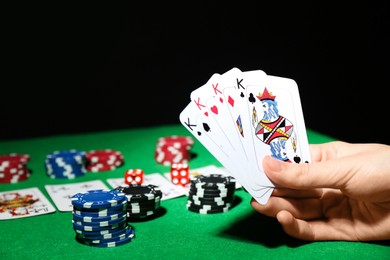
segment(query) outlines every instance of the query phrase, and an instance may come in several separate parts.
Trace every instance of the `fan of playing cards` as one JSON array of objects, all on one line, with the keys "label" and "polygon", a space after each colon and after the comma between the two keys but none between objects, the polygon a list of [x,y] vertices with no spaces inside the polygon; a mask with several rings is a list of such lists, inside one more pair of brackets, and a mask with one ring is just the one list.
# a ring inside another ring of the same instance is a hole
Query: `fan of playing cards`
[{"label": "fan of playing cards", "polygon": [[307,136],[297,83],[292,79],[268,75],[261,70],[244,71],[234,68],[222,74],[213,74],[206,84],[191,92],[191,101],[180,114],[180,121],[194,136],[237,180],[260,204],[266,204],[275,186],[267,177],[263,171],[262,162],[264,156],[268,155],[281,160],[293,163],[304,163],[310,161],[310,155]]}]

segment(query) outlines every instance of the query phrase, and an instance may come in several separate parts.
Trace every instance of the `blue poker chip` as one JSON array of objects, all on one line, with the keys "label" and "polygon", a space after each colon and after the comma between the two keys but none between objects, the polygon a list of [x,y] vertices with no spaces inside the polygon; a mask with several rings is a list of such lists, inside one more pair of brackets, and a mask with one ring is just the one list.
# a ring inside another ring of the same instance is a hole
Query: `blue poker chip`
[{"label": "blue poker chip", "polygon": [[65,150],[61,151],[56,151],[46,156],[45,164],[45,168],[48,176],[52,178],[64,178],[71,179],[82,176],[87,172],[85,167],[86,163],[86,154],[84,151],[72,150]]},{"label": "blue poker chip", "polygon": [[112,225],[106,226],[98,226],[86,225],[78,223],[77,222],[77,221],[72,220],[73,228],[76,231],[96,232],[108,231],[114,231],[117,229],[124,228],[127,224],[126,217],[125,219],[118,223]]},{"label": "blue poker chip", "polygon": [[113,207],[120,205],[123,201],[127,200],[126,194],[117,190],[105,190],[99,189],[101,190],[91,190],[85,193],[78,193],[73,195],[71,199],[72,205],[77,208],[84,209],[99,209]]},{"label": "blue poker chip", "polygon": [[115,230],[115,231],[103,234],[91,234],[91,232],[76,232],[76,236],[83,239],[92,240],[96,240],[111,239],[119,237],[133,229],[130,225],[125,225],[123,228]]},{"label": "blue poker chip", "polygon": [[92,216],[88,216],[77,214],[74,210],[72,215],[74,220],[86,223],[90,223],[90,222],[94,223],[106,221],[110,221],[122,218],[125,214],[126,215],[124,211],[119,212],[114,214],[112,214],[105,216],[98,216],[96,217]]},{"label": "blue poker chip", "polygon": [[81,243],[91,246],[96,247],[114,247],[126,244],[132,241],[133,236],[129,236],[123,239],[118,241],[108,242],[94,243],[80,239],[77,238],[77,240]]},{"label": "blue poker chip", "polygon": [[110,237],[114,237],[123,233],[125,231],[122,231],[128,227],[128,224],[126,223],[119,225],[115,228],[111,229],[110,228],[97,231],[90,231],[80,230],[74,227],[73,228],[75,231],[77,235],[82,236],[88,237],[99,236]]},{"label": "blue poker chip", "polygon": [[126,211],[128,205],[128,201],[124,199],[119,205],[106,208],[92,208],[88,209],[84,208],[79,208],[75,206],[73,206],[73,214],[76,214],[85,217],[105,217],[116,214],[120,214]]},{"label": "blue poker chip", "polygon": [[47,161],[54,162],[58,159],[60,159],[69,162],[77,162],[81,164],[84,164],[86,160],[86,154],[84,151],[74,150],[76,149],[73,149],[69,150],[55,151],[52,153],[47,155],[46,158]]},{"label": "blue poker chip", "polygon": [[110,220],[100,221],[91,221],[87,222],[81,221],[76,220],[74,216],[73,218],[74,223],[75,223],[82,226],[87,227],[95,228],[100,227],[107,227],[115,225],[119,223],[121,223],[126,220],[126,213],[124,214],[122,214],[122,216],[118,218]]},{"label": "blue poker chip", "polygon": [[82,241],[94,244],[99,244],[111,242],[117,242],[130,237],[132,238],[135,236],[135,232],[134,229],[130,228],[126,228],[128,229],[124,229],[123,233],[120,234],[112,237],[107,238],[104,236],[92,236],[88,237],[88,236],[77,235],[77,239],[82,240]]}]

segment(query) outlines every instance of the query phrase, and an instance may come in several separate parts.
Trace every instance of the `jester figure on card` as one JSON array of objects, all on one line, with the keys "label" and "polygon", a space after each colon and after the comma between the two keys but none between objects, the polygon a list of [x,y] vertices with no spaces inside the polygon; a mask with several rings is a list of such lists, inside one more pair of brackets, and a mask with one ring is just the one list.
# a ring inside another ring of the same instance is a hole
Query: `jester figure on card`
[{"label": "jester figure on card", "polygon": [[[254,124],[255,130],[255,134],[258,139],[269,146],[272,156],[277,159],[288,162],[292,162],[288,157],[286,149],[286,144],[288,141],[292,142],[292,146],[295,153],[296,147],[296,138],[292,137],[294,133],[294,127],[292,123],[286,118],[279,114],[278,105],[277,101],[275,100],[276,96],[274,96],[265,88],[263,93],[258,94],[257,99],[261,102],[262,106],[263,117],[260,121],[254,120],[252,122],[258,122]],[[252,111],[252,115],[255,116],[257,115],[257,111]],[[297,158],[293,158],[296,162]]]}]

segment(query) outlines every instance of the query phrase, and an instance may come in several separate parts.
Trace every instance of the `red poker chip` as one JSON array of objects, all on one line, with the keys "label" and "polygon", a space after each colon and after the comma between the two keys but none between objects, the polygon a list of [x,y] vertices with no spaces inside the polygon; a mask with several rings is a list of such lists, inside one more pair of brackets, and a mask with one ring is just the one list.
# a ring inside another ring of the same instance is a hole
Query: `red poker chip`
[{"label": "red poker chip", "polygon": [[121,152],[114,150],[108,149],[104,149],[106,150],[93,150],[86,153],[86,160],[92,163],[99,162],[104,162],[108,160],[124,159],[124,158]]},{"label": "red poker chip", "polygon": [[194,143],[194,139],[192,137],[188,136],[179,136],[173,135],[175,136],[160,137],[157,142],[157,146],[162,146],[169,145],[167,146],[176,145],[187,146],[191,147]]},{"label": "red poker chip", "polygon": [[87,171],[96,172],[105,171],[109,171],[114,170],[120,166],[111,165],[103,164],[98,163],[100,164],[95,164],[87,165],[86,168]]},{"label": "red poker chip", "polygon": [[29,169],[27,167],[23,166],[24,167],[13,168],[9,168],[1,169],[0,172],[0,176],[2,175],[7,176],[18,175],[22,175],[29,172]]},{"label": "red poker chip", "polygon": [[12,163],[26,164],[30,159],[30,155],[26,154],[23,154],[12,153],[8,154],[0,155],[0,165],[1,165],[7,162]]},{"label": "red poker chip", "polygon": [[172,136],[162,137],[158,139],[156,148],[155,153],[155,158],[156,162],[165,165],[170,165],[174,163],[188,163],[190,159],[191,152],[190,151],[194,142],[194,138],[187,136],[176,136]]},{"label": "red poker chip", "polygon": [[116,169],[118,167],[122,166],[124,163],[124,157],[120,151],[113,150],[109,149],[106,149],[102,150],[92,150],[86,153],[86,167],[87,171],[97,172],[104,171],[108,171]]},{"label": "red poker chip", "polygon": [[14,175],[10,176],[0,177],[0,183],[17,183],[26,180],[30,177],[30,173],[28,172],[22,175]]},{"label": "red poker chip", "polygon": [[25,164],[15,163],[13,162],[11,163],[7,161],[5,162],[0,163],[0,172],[3,171],[8,171],[12,169],[19,169],[26,168],[26,165]]}]

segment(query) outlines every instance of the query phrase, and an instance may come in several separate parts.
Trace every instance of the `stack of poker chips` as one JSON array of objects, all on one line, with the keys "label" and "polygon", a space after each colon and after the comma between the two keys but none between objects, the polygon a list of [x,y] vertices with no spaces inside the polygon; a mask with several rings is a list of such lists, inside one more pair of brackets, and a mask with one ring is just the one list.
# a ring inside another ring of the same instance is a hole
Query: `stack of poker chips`
[{"label": "stack of poker chips", "polygon": [[125,244],[131,241],[135,234],[134,229],[128,225],[126,216],[127,202],[127,198],[124,193],[122,193],[116,190],[91,190],[85,193],[78,193],[73,195],[71,200],[73,207],[72,217],[73,228],[76,233],[76,240],[87,245],[97,247],[113,247]]},{"label": "stack of poker chips", "polygon": [[191,149],[194,143],[193,137],[185,136],[179,136],[173,135],[175,136],[160,137],[157,141],[155,152],[155,159],[157,163],[162,164],[166,166],[169,166],[175,163],[189,163],[191,156]]},{"label": "stack of poker chips", "polygon": [[109,149],[104,149],[102,150],[93,150],[86,152],[86,167],[87,171],[93,172],[97,172],[114,170],[124,164],[124,157],[120,151],[113,150]]},{"label": "stack of poker chips", "polygon": [[10,154],[0,155],[0,183],[17,183],[25,180],[30,177],[30,171],[27,167],[27,163],[28,163],[31,157],[27,154],[20,154],[12,153]]},{"label": "stack of poker chips", "polygon": [[135,184],[130,184],[126,186],[120,186],[115,189],[119,191],[123,192],[126,196],[128,200],[127,211],[127,216],[129,220],[134,220],[141,219],[156,215],[160,208],[160,203],[162,196],[162,191],[158,186],[150,184],[149,185]]},{"label": "stack of poker chips", "polygon": [[86,159],[86,155],[84,151],[80,151],[73,149],[71,150],[56,151],[52,153],[47,155],[45,161],[45,167],[47,175],[52,178],[57,179],[55,178],[68,179],[73,179],[85,175],[86,171],[85,164]]},{"label": "stack of poker chips", "polygon": [[190,179],[190,188],[188,194],[188,198],[186,206],[188,210],[198,213],[203,214],[221,213],[226,212],[231,208],[234,200],[236,185],[236,180],[231,176],[226,176],[219,174],[212,174],[208,175],[201,175],[195,176]]}]

